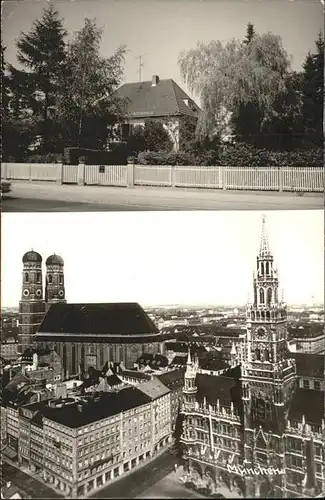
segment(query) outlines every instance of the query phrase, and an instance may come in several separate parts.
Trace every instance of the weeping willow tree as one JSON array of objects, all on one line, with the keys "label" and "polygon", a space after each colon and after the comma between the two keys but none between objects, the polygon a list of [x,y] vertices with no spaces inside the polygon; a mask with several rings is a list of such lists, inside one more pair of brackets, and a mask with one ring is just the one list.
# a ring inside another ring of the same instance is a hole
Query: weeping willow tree
[{"label": "weeping willow tree", "polygon": [[224,45],[219,41],[212,41],[208,43],[198,42],[196,47],[182,52],[179,57],[179,63],[182,77],[191,92],[200,98],[202,111],[197,128],[197,134],[199,138],[207,137],[211,138],[217,135],[222,136],[229,133],[229,124],[233,125],[236,133],[242,136],[242,131],[251,134],[257,134],[261,132],[265,123],[274,117],[274,103],[286,89],[285,81],[290,67],[289,58],[282,45],[281,38],[271,33],[260,35],[252,32],[245,44],[233,38]]}]

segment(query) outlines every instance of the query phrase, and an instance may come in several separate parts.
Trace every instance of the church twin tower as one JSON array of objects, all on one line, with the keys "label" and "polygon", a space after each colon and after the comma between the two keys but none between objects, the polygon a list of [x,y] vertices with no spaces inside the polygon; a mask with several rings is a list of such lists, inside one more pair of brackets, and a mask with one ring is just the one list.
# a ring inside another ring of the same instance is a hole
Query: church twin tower
[{"label": "church twin tower", "polygon": [[64,260],[59,256],[54,254],[48,257],[46,261],[45,290],[45,296],[43,292],[42,259],[40,254],[32,250],[24,254],[23,258],[22,293],[20,303],[20,339],[21,353],[33,343],[33,335],[37,332],[38,328],[51,304],[61,302],[66,302],[65,298],[64,277]]}]

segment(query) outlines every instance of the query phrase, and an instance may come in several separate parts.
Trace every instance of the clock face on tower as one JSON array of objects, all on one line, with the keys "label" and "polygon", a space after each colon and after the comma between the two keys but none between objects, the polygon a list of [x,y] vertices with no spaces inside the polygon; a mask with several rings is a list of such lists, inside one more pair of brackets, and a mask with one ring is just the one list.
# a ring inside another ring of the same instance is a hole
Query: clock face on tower
[{"label": "clock face on tower", "polygon": [[265,329],[263,328],[258,328],[256,332],[256,335],[258,339],[265,339],[267,334]]}]

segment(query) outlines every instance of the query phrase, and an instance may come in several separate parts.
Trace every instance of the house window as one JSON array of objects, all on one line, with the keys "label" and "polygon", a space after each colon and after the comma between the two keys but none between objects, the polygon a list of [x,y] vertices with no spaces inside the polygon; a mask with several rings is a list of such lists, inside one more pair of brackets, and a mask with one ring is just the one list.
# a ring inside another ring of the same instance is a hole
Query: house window
[{"label": "house window", "polygon": [[316,390],[320,390],[320,382],[316,380],[314,382],[314,389]]},{"label": "house window", "polygon": [[99,173],[105,173],[105,166],[104,165],[100,165],[99,168]]},{"label": "house window", "polygon": [[310,387],[309,381],[308,379],[304,379],[303,382],[303,388],[309,389]]}]

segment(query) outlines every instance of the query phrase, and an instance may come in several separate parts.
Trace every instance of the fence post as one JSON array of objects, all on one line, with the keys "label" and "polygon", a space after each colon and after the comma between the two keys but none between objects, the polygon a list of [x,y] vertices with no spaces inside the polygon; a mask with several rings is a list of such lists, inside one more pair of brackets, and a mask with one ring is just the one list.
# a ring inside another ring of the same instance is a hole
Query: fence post
[{"label": "fence post", "polygon": [[127,167],[126,165],[127,171],[127,188],[134,187],[134,177],[135,167],[134,163],[127,163]]},{"label": "fence post", "polygon": [[279,192],[282,192],[283,190],[283,171],[281,166],[279,166],[278,169],[278,182]]},{"label": "fence post", "polygon": [[6,163],[3,163],[2,166],[2,173],[1,177],[5,179],[7,179],[8,172],[7,174],[7,172],[8,168]]},{"label": "fence post", "polygon": [[85,164],[78,164],[78,186],[84,186],[85,184]]},{"label": "fence post", "polygon": [[63,179],[63,165],[64,164],[61,163],[57,164],[56,181],[57,184],[62,185]]},{"label": "fence post", "polygon": [[171,180],[171,187],[175,188],[176,186],[176,166],[174,165],[172,165],[170,166],[171,170],[170,178]]},{"label": "fence post", "polygon": [[222,189],[226,189],[224,188],[223,179],[223,168],[222,166],[218,166],[218,180],[219,188]]},{"label": "fence post", "polygon": [[30,162],[29,167],[29,182],[32,182],[32,165]]}]

